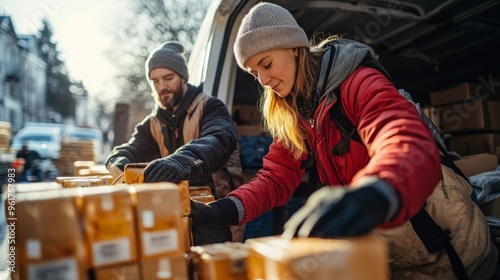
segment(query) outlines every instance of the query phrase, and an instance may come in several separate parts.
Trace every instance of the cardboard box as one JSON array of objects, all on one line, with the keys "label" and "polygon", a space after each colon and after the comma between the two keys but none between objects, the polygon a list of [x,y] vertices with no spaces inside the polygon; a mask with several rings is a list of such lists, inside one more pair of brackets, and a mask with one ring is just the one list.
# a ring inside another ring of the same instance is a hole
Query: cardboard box
[{"label": "cardboard box", "polygon": [[191,198],[193,196],[197,196],[212,195],[212,192],[210,187],[208,186],[191,186],[189,189],[190,194]]},{"label": "cardboard box", "polygon": [[453,135],[449,140],[449,146],[451,150],[457,153],[462,156],[484,153],[495,154],[498,147],[500,147],[500,133],[478,133],[480,134],[475,134]]},{"label": "cardboard box", "polygon": [[190,198],[190,188],[189,181],[185,180],[178,182],[178,187],[180,188],[180,192],[181,212],[181,216],[186,216],[190,214],[191,213]]},{"label": "cardboard box", "polygon": [[184,216],[181,218],[182,226],[182,235],[184,239],[184,252],[189,253],[191,249],[191,246],[193,246],[192,227],[192,222],[190,217],[188,216]]},{"label": "cardboard box", "polygon": [[181,217],[180,189],[178,185],[171,183],[145,183],[132,186],[129,189],[133,197],[135,214],[137,218],[137,229],[138,233],[140,257],[142,260],[150,258],[155,259],[159,257],[180,254],[184,253],[184,241]]},{"label": "cardboard box", "polygon": [[430,102],[432,106],[441,106],[449,104],[462,102],[465,100],[475,99],[482,100],[499,100],[500,95],[490,92],[488,88],[481,84],[477,83],[473,83],[465,82],[452,87],[430,93]]},{"label": "cardboard box", "polygon": [[237,134],[240,136],[256,136],[260,135],[265,134],[265,130],[264,130],[262,125],[260,124],[257,124],[253,125],[238,125],[236,126]]},{"label": "cardboard box", "polygon": [[83,169],[88,169],[92,166],[96,164],[94,161],[74,161],[73,164],[73,174],[74,176],[78,176],[80,170]]},{"label": "cardboard box", "polygon": [[148,164],[149,163],[130,163],[125,165],[123,175],[125,184],[136,184],[143,183],[144,180],[143,173],[142,173]]},{"label": "cardboard box", "polygon": [[438,108],[432,107],[422,107],[422,111],[427,117],[435,126],[440,132],[442,129],[441,117],[439,109]]},{"label": "cardboard box", "polygon": [[139,265],[136,263],[131,263],[127,264],[120,265],[104,268],[95,269],[95,280],[140,280],[140,274]]},{"label": "cardboard box", "polygon": [[261,238],[249,239],[245,242],[249,246],[248,265],[248,279],[293,279],[316,280],[339,279],[356,279],[385,280],[389,278],[388,251],[385,243],[379,239],[368,237],[361,237],[345,239],[296,238],[289,240],[278,237],[263,237]]},{"label": "cardboard box", "polygon": [[169,256],[146,259],[141,261],[141,273],[142,279],[153,280],[175,280],[189,280],[188,266],[188,262],[186,257],[182,254],[174,254],[176,255]]},{"label": "cardboard box", "polygon": [[[228,242],[221,244],[211,244],[192,247],[193,263],[197,280],[216,280],[220,279],[243,280],[247,279],[247,266],[248,249],[245,244],[234,242]],[[271,278],[263,278],[267,280]],[[254,278],[248,278],[249,279],[256,279]]]},{"label": "cardboard box", "polygon": [[190,189],[190,199],[201,202],[206,203],[208,203],[216,200],[209,186],[191,186]]},{"label": "cardboard box", "polygon": [[137,239],[135,229],[135,220],[133,212],[132,200],[127,186],[120,186],[108,186],[89,188],[83,188],[79,190],[79,198],[83,220],[86,244],[88,249],[88,266],[96,268],[133,262],[137,260]]},{"label": "cardboard box", "polygon": [[55,190],[60,189],[63,187],[61,185],[55,182],[35,182],[33,183],[25,183],[15,184],[15,191],[16,193],[29,192],[33,192],[51,190]]},{"label": "cardboard box", "polygon": [[443,131],[447,133],[482,131],[500,131],[500,119],[498,115],[500,111],[500,101],[490,101],[472,100],[440,108],[440,112]]},{"label": "cardboard box", "polygon": [[470,176],[489,171],[495,170],[498,165],[498,160],[496,156],[491,154],[483,153],[481,154],[477,154],[473,155],[465,156],[458,160],[454,161],[457,166],[466,176]]},{"label": "cardboard box", "polygon": [[235,120],[237,124],[259,124],[261,121],[261,115],[256,105],[233,105],[232,112],[233,120]]},{"label": "cardboard box", "polygon": [[[35,192],[16,193],[15,216],[16,220],[8,220],[11,216],[7,215],[7,233],[11,230],[15,233],[15,273],[11,276],[13,280],[22,279],[30,279],[29,275],[37,275],[33,279],[87,279],[86,270],[86,252],[82,226],[79,216],[79,212],[76,200],[76,189],[60,189]],[[13,228],[8,227],[13,224]]]},{"label": "cardboard box", "polygon": [[94,165],[87,168],[84,168],[80,169],[77,175],[80,176],[101,176],[110,175],[110,173],[107,169],[105,165]]}]

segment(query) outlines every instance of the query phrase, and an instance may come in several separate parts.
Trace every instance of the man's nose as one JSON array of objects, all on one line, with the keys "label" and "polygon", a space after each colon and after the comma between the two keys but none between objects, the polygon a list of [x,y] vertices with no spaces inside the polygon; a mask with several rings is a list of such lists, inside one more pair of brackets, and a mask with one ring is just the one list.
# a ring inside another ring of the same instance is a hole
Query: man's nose
[{"label": "man's nose", "polygon": [[158,90],[161,91],[167,89],[167,83],[165,81],[161,81],[161,79],[158,84]]}]

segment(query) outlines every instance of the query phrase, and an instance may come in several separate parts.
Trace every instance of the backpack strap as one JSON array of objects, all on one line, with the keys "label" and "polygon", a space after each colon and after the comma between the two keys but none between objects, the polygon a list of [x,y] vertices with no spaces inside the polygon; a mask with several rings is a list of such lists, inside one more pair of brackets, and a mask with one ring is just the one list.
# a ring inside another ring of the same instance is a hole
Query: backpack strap
[{"label": "backpack strap", "polygon": [[446,232],[442,230],[423,207],[417,214],[410,219],[413,228],[425,246],[428,252],[433,253],[443,250],[446,250],[449,259],[454,273],[458,280],[467,280],[469,279],[463,264],[450,241],[451,239]]},{"label": "backpack strap", "polygon": [[362,143],[362,141],[358,133],[357,129],[348,118],[342,106],[341,101],[341,96],[339,90],[336,89],[335,92],[337,99],[333,105],[329,112],[330,117],[339,129],[342,135],[342,139],[335,145],[331,151],[335,155],[340,156],[345,154],[349,152],[350,148],[350,140],[353,140]]}]

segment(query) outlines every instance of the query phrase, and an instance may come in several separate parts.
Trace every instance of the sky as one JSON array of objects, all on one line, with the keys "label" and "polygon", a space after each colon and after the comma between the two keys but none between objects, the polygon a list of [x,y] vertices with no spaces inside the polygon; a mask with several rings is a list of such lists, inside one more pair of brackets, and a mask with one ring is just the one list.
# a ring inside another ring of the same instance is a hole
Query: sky
[{"label": "sky", "polygon": [[53,27],[53,41],[57,43],[61,59],[65,62],[71,79],[75,81],[82,81],[91,96],[97,97],[101,100],[117,99],[119,92],[113,78],[116,71],[112,63],[106,56],[105,51],[110,48],[112,38],[111,31],[114,23],[121,13],[118,4],[123,1],[90,0],[0,0],[0,14],[10,16],[17,34],[38,34],[43,18],[47,18]]}]

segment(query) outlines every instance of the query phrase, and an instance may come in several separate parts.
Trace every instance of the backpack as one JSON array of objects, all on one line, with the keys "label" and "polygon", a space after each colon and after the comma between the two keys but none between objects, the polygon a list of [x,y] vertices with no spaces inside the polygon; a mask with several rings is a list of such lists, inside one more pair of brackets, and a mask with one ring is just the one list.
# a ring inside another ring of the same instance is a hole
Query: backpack
[{"label": "backpack", "polygon": [[[418,251],[421,244],[399,244],[393,240],[401,236],[411,235],[413,231],[422,242],[431,257],[427,256],[413,259],[413,261],[426,260],[422,265],[429,263],[437,264],[440,260],[436,257],[441,251],[445,251],[451,263],[456,279],[469,279],[466,269],[456,250],[450,241],[451,237],[448,230],[452,227],[459,229],[456,225],[451,225],[445,217],[439,217],[441,211],[435,211],[445,199],[455,203],[463,203],[466,209],[474,214],[476,219],[480,219],[482,214],[476,204],[477,200],[468,179],[458,167],[452,161],[446,150],[444,142],[436,128],[422,111],[419,105],[414,103],[409,93],[400,88],[399,93],[416,106],[422,119],[429,127],[441,154],[442,179],[432,196],[437,197],[433,200],[440,200],[439,203],[428,199],[427,203],[415,216],[410,219],[410,223],[406,223],[397,230],[383,232],[376,230],[378,235],[389,241],[389,245],[402,251],[407,246]],[[337,95],[337,100],[329,111],[330,118],[341,131],[342,138],[332,150],[333,155],[340,156],[349,152],[351,140],[362,143],[356,128],[348,118],[342,106],[339,87],[333,91]],[[360,66],[371,67],[382,73],[394,84],[388,73],[375,57],[367,57]],[[497,257],[493,257],[476,262],[468,259],[469,265],[475,268],[488,265]],[[317,186],[317,175],[314,171],[315,168],[310,168],[310,184]],[[445,225],[446,231],[439,226],[428,211],[441,220]],[[477,276],[488,272],[472,270],[468,273]],[[331,45],[330,66],[333,61],[335,47]],[[393,269],[393,276],[409,277]],[[406,266],[411,266],[411,262],[400,264],[404,271]],[[407,256],[400,255],[396,257],[403,259]],[[311,165],[309,158],[305,165]],[[325,78],[323,88],[325,88],[327,80]],[[474,219],[469,219],[472,226]],[[466,259],[465,255],[462,249],[462,256]],[[493,250],[486,245],[488,251]],[[458,240],[465,237],[457,236]],[[447,265],[442,262],[438,265]],[[498,253],[491,253],[495,256]],[[329,73],[325,73],[327,78]]]}]

